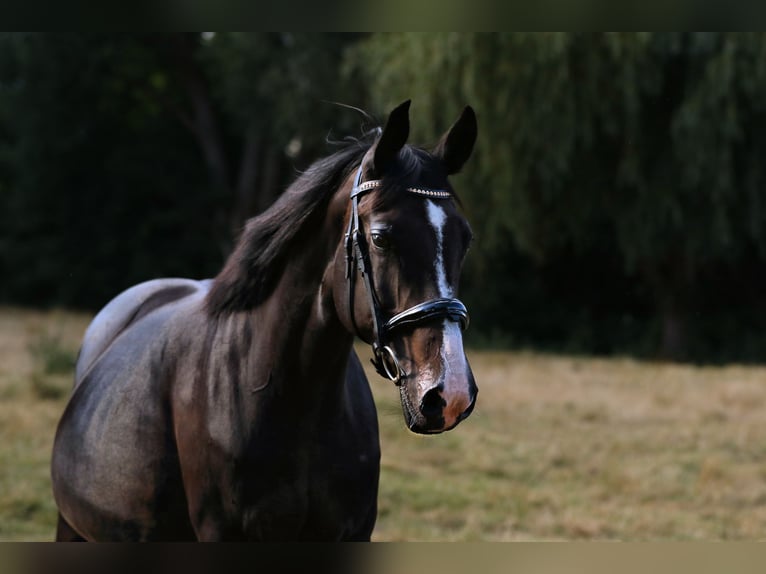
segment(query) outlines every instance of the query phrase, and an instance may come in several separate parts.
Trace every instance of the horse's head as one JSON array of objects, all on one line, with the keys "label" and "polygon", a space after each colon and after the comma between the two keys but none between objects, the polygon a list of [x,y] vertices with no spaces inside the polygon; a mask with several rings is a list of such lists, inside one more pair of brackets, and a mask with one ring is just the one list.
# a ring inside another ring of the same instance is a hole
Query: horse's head
[{"label": "horse's head", "polygon": [[431,153],[405,145],[409,130],[408,101],[392,112],[380,137],[363,159],[350,184],[352,191],[346,214],[347,234],[336,259],[336,285],[345,284],[347,288],[334,290],[335,307],[345,327],[373,346],[374,360],[378,372],[394,381],[399,387],[405,419],[410,430],[421,433],[436,433],[451,429],[472,412],[477,393],[475,381],[464,352],[462,332],[469,322],[465,306],[456,298],[461,269],[472,235],[469,225],[456,204],[456,197],[446,177],[459,171],[470,155],[477,134],[476,119],[472,109],[468,107]]}]

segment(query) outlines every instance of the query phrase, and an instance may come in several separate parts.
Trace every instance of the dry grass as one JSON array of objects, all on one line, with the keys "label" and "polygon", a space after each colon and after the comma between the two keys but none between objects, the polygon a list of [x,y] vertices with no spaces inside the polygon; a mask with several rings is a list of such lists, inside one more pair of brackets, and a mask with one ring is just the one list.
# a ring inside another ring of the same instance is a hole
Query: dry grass
[{"label": "dry grass", "polygon": [[[455,430],[436,437],[419,437],[406,432],[394,387],[370,373],[379,409],[383,452],[379,518],[374,540],[505,540],[536,539],[705,540],[766,538],[766,369],[746,367],[702,368],[619,360],[600,360],[519,353],[469,353],[481,392],[475,413]],[[0,308],[0,539],[45,540],[53,536],[55,516],[48,475],[50,449],[56,424],[65,402],[71,375],[62,372],[73,357],[89,317],[65,312],[45,313]],[[368,357],[370,351],[360,346],[361,356]]]},{"label": "dry grass", "polygon": [[640,540],[683,539],[766,539],[766,368],[705,368],[636,362],[631,360],[601,360],[545,356],[523,353],[469,353],[481,391],[475,414],[454,431],[441,437],[425,439],[402,433],[395,396],[382,385],[374,385],[382,414],[383,456],[381,515],[375,537],[380,540],[437,540],[600,539]]},{"label": "dry grass", "polygon": [[50,490],[49,467],[50,452],[56,425],[72,383],[71,372],[79,341],[89,320],[87,316],[57,311],[46,313],[0,308],[0,540],[49,540],[53,536],[56,513]]}]

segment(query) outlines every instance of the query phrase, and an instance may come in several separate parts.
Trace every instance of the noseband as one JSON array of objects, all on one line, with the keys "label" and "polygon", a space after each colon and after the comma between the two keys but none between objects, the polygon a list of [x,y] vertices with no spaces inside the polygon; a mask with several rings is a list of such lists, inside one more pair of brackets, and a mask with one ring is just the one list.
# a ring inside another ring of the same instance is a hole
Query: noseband
[{"label": "noseband", "polygon": [[[346,277],[349,282],[349,312],[355,331],[359,334],[354,314],[355,271],[354,260],[356,260],[356,268],[363,279],[372,316],[375,341],[372,345],[373,355],[372,363],[379,374],[400,385],[406,375],[393,349],[388,345],[391,333],[405,327],[413,327],[432,320],[442,318],[458,322],[463,330],[467,328],[469,319],[466,307],[461,301],[455,298],[436,298],[420,303],[385,320],[380,309],[380,305],[374,286],[368,246],[360,226],[358,204],[360,197],[371,190],[382,185],[382,180],[372,180],[361,183],[362,169],[361,164],[356,175],[351,195],[352,211],[345,240],[347,262],[346,269]],[[451,199],[451,192],[425,188],[407,188],[407,192],[433,199]]]}]

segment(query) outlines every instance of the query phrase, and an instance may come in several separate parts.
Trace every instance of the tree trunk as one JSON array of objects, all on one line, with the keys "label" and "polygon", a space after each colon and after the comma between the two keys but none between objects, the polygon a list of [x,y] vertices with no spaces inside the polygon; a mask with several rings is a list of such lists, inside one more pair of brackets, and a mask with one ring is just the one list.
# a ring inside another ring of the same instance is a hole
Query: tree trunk
[{"label": "tree trunk", "polygon": [[187,92],[193,113],[194,134],[198,142],[207,166],[211,184],[217,188],[231,190],[231,181],[222,134],[208,83],[196,60],[197,45],[192,37],[187,34],[178,33],[165,36],[157,42],[163,43],[162,49],[168,56],[172,64],[172,70],[176,73]]},{"label": "tree trunk", "polygon": [[239,234],[245,222],[253,213],[254,200],[256,195],[260,163],[261,145],[260,131],[255,125],[251,125],[246,134],[244,143],[235,193],[235,200],[230,219],[230,224],[235,236]]},{"label": "tree trunk", "polygon": [[281,170],[280,154],[279,149],[273,146],[268,146],[263,155],[262,168],[263,174],[259,187],[259,192],[257,196],[256,211],[261,212],[268,208],[277,198],[280,194],[279,181]]},{"label": "tree trunk", "polygon": [[[247,218],[267,208],[277,196],[281,164],[279,150],[264,139],[262,126],[250,125],[245,133],[239,164],[235,165],[227,155],[222,129],[209,84],[198,62],[199,41],[197,35],[184,33],[145,36],[145,41],[164,63],[169,73],[175,77],[184,94],[185,106],[179,106],[170,99],[148,87],[146,91],[175,116],[190,132],[196,140],[206,166],[210,183],[213,188],[226,191],[233,199],[227,214],[217,214],[215,219],[226,220],[232,237],[238,236]],[[230,249],[231,241],[227,238],[220,242],[226,255]]]},{"label": "tree trunk", "polygon": [[644,278],[651,287],[654,294],[660,329],[657,353],[661,359],[673,361],[682,361],[688,358],[688,342],[689,299],[691,292],[692,274],[685,258],[682,253],[673,253],[666,256],[665,260],[659,263],[653,261],[644,263],[641,267]]},{"label": "tree trunk", "polygon": [[661,334],[659,354],[661,358],[666,360],[681,361],[686,359],[688,351],[687,326],[688,318],[685,307],[676,293],[669,292],[664,294],[660,307]]}]

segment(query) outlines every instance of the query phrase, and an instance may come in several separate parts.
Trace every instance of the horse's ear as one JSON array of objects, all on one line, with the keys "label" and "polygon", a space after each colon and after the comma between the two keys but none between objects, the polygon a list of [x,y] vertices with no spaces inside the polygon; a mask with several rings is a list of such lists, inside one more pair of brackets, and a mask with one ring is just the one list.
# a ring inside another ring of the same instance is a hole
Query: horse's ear
[{"label": "horse's ear", "polygon": [[443,160],[448,175],[458,173],[471,154],[477,137],[477,122],[475,112],[470,106],[466,106],[458,119],[448,131],[443,136],[433,151],[433,155]]},{"label": "horse's ear", "polygon": [[409,109],[411,100],[407,100],[391,111],[381,136],[376,145],[373,162],[374,171],[377,177],[381,177],[385,171],[390,165],[406,142],[409,134]]}]

